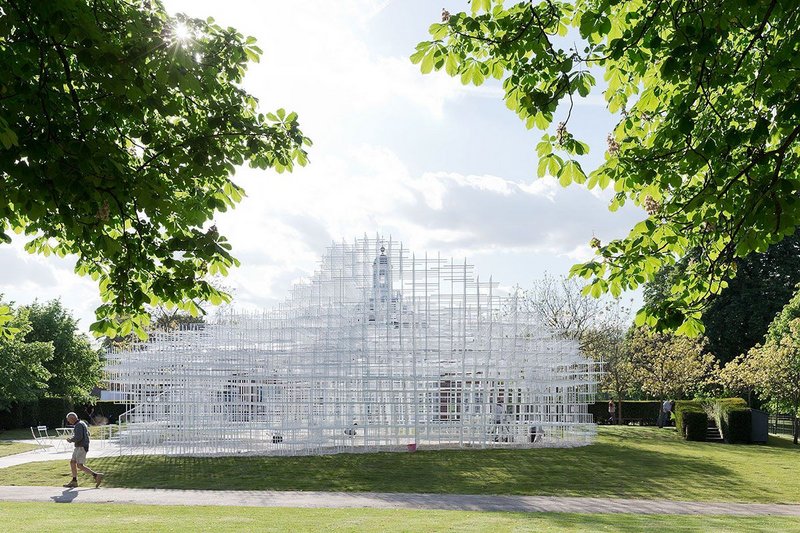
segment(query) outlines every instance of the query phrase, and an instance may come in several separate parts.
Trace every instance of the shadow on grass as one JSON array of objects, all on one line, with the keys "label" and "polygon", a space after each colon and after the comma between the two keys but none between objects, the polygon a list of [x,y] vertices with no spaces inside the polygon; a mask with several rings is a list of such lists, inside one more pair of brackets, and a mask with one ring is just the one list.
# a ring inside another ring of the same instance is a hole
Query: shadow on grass
[{"label": "shadow on grass", "polygon": [[[701,499],[715,486],[720,497],[736,498],[744,490],[751,491],[759,489],[738,481],[731,470],[701,459],[689,458],[640,449],[627,449],[621,455],[619,447],[609,444],[597,444],[590,447],[573,449],[429,451],[412,454],[391,454],[387,453],[317,457],[249,457],[227,458],[127,457],[97,460],[94,465],[108,473],[108,485],[124,487],[249,490],[300,490],[496,494],[522,494],[646,498]],[[717,486],[723,479],[724,487]]]},{"label": "shadow on grass", "polygon": [[[344,491],[614,497],[653,499],[712,501],[800,502],[800,482],[795,473],[800,450],[783,441],[771,440],[767,446],[714,444],[682,441],[673,429],[613,427],[601,428],[596,445],[567,449],[544,448],[521,450],[479,450],[475,449],[397,453],[346,454],[311,457],[234,457],[200,458],[156,456],[132,456],[89,459],[90,467],[107,473],[104,484],[117,487],[191,489]],[[0,484],[27,485],[64,484],[68,471],[65,464],[44,464],[38,463],[0,469]]]}]

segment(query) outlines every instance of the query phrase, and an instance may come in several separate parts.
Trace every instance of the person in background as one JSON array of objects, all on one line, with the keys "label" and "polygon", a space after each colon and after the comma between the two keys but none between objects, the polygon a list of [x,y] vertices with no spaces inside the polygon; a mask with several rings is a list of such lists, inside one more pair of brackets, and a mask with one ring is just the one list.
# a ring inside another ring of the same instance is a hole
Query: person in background
[{"label": "person in background", "polygon": [[609,415],[608,422],[612,425],[616,423],[616,418],[615,413],[616,409],[615,402],[611,398],[608,403],[608,411]]},{"label": "person in background", "polygon": [[665,425],[669,426],[671,422],[670,423],[670,418],[672,410],[672,402],[667,399],[662,403],[661,410],[658,421],[658,427],[662,429]]}]

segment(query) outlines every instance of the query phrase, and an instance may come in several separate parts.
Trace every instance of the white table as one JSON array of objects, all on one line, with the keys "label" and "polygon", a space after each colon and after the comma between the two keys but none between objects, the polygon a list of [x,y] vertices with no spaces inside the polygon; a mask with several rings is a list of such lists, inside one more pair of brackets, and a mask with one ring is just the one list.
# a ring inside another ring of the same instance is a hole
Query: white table
[{"label": "white table", "polygon": [[61,451],[67,448],[69,443],[64,440],[73,436],[74,432],[74,427],[63,427],[61,428],[55,428],[56,433],[57,437],[57,441],[55,445],[57,450]]}]

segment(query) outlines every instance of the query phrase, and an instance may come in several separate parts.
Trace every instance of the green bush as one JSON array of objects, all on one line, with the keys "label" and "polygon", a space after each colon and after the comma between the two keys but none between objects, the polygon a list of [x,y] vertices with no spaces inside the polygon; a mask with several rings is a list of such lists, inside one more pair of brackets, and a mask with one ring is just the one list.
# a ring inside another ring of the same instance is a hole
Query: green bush
[{"label": "green bush", "polygon": [[686,440],[701,441],[705,441],[708,424],[708,416],[701,402],[697,401],[677,401],[674,412],[677,430]]},{"label": "green bush", "polygon": [[90,413],[104,417],[112,424],[117,422],[119,415],[127,411],[131,406],[108,401],[99,401],[93,404],[73,404],[72,399],[57,397],[45,397],[32,402],[18,403],[13,403],[7,411],[0,411],[0,430],[24,428],[41,425],[45,425],[49,428],[62,427],[65,423],[65,417],[68,412],[73,411],[83,420],[91,423]]}]

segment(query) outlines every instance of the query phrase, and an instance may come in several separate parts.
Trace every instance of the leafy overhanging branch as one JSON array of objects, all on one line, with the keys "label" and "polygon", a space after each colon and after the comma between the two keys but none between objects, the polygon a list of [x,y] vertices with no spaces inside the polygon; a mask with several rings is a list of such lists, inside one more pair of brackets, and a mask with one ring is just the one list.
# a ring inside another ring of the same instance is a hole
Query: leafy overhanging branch
[{"label": "leafy overhanging branch", "polygon": [[[795,231],[800,219],[799,143],[800,101],[795,90],[800,80],[800,13],[790,0],[755,3],[736,1],[722,3],[676,0],[607,2],[599,0],[524,2],[508,5],[492,0],[474,0],[471,13],[443,14],[443,22],[429,27],[433,40],[420,43],[411,58],[424,72],[442,69],[466,83],[481,84],[490,76],[502,81],[506,104],[530,127],[547,131],[537,146],[539,175],[553,175],[564,185],[584,182],[589,188],[614,186],[615,194],[610,206],[613,211],[629,201],[645,209],[648,218],[636,225],[626,237],[604,244],[596,240],[597,259],[573,267],[572,274],[592,280],[586,291],[595,294],[633,289],[652,279],[658,270],[692,254],[683,277],[676,279],[668,298],[640,310],[636,323],[695,335],[703,330],[699,319],[707,301],[735,275],[735,258],[761,252]],[[597,83],[591,73],[603,71],[608,109],[620,117],[609,137],[604,164],[586,174],[579,159],[589,148],[570,133],[573,99],[587,96]],[[563,100],[570,104],[566,119],[550,133],[556,109]],[[575,35],[583,44],[566,49],[569,35]]]},{"label": "leafy overhanging branch", "polygon": [[[76,272],[98,281],[102,302],[91,330],[111,336],[144,333],[148,320],[144,305],[163,305],[201,314],[196,301],[222,303],[230,297],[207,281],[210,275],[224,274],[238,264],[225,237],[212,224],[215,213],[234,207],[246,193],[230,179],[240,164],[282,172],[307,163],[308,140],[300,130],[295,112],[258,113],[258,101],[240,88],[249,61],[258,61],[261,52],[254,39],[206,20],[168,15],[160,2],[119,2],[111,0],[62,0],[51,2],[9,0],[0,21],[0,239],[8,242],[10,230],[30,237],[25,249],[33,253],[77,256]],[[0,331],[11,333],[0,323]]]}]

